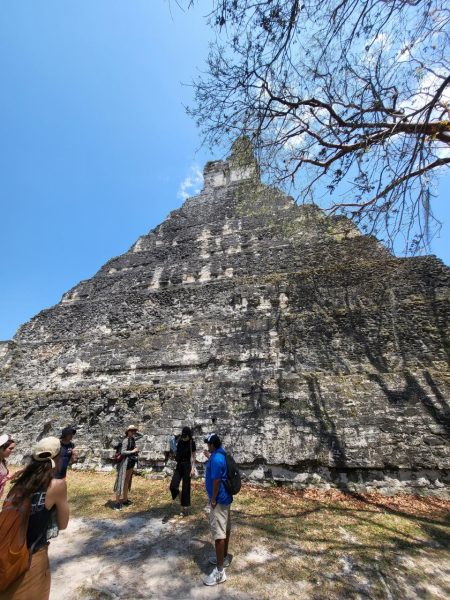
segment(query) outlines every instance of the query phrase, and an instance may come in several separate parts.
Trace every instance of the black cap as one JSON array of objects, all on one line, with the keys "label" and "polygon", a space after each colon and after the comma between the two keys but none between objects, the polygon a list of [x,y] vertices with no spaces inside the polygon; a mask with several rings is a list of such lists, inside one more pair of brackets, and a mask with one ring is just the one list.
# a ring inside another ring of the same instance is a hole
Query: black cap
[{"label": "black cap", "polygon": [[221,441],[219,437],[216,433],[212,432],[212,433],[207,434],[204,440],[205,443],[214,445],[218,449],[221,445]]},{"label": "black cap", "polygon": [[76,433],[76,429],[72,427],[69,426],[62,429],[61,436],[62,437],[64,437],[68,435],[72,435]]},{"label": "black cap", "polygon": [[182,432],[181,435],[184,436],[192,437],[192,433],[191,429],[187,426],[186,426],[182,428]]}]

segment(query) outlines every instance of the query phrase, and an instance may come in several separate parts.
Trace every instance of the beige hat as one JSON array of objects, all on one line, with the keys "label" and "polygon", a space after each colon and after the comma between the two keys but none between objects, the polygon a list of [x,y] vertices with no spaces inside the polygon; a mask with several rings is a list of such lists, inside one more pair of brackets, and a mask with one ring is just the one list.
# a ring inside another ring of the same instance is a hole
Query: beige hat
[{"label": "beige hat", "polygon": [[60,440],[55,437],[46,437],[37,442],[33,449],[32,454],[33,459],[37,461],[43,461],[50,460],[53,468],[55,467],[55,462],[54,464],[53,458],[59,454],[60,450]]},{"label": "beige hat", "polygon": [[131,430],[133,430],[138,431],[138,427],[134,425],[133,426],[132,424],[128,426],[126,430],[126,433]]}]

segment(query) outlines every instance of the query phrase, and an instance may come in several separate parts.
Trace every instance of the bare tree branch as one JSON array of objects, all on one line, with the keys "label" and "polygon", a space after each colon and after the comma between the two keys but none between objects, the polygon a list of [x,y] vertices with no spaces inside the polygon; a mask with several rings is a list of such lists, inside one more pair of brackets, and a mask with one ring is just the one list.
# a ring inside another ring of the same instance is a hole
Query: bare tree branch
[{"label": "bare tree branch", "polygon": [[[255,145],[263,172],[269,173],[271,181],[296,188],[299,201],[319,203],[325,209],[350,216],[364,229],[382,237],[389,246],[403,236],[406,251],[418,251],[426,245],[434,223],[431,207],[436,176],[448,168],[450,152],[450,79],[449,72],[450,8],[443,0],[255,0],[213,0],[209,21],[217,30],[218,40],[212,47],[207,62],[207,73],[195,82],[196,103],[188,111],[196,120],[208,144],[224,143],[242,134],[248,135]],[[191,6],[196,0],[176,0],[182,5]]]}]

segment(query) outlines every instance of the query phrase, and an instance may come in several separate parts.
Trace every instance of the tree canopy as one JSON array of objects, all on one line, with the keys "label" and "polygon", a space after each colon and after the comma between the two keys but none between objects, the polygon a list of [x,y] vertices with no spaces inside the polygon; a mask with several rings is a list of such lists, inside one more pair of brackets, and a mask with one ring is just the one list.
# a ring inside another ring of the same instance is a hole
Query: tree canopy
[{"label": "tree canopy", "polygon": [[275,182],[293,190],[300,202],[315,202],[329,211],[349,215],[364,231],[374,234],[391,246],[401,240],[406,252],[413,253],[423,249],[437,225],[432,212],[432,202],[435,179],[450,165],[450,94],[449,51],[450,7],[442,0],[214,0],[208,19],[218,35],[211,45],[205,72],[195,81],[195,104],[187,110],[196,120],[208,145],[222,144],[244,134],[252,140],[262,169]]}]

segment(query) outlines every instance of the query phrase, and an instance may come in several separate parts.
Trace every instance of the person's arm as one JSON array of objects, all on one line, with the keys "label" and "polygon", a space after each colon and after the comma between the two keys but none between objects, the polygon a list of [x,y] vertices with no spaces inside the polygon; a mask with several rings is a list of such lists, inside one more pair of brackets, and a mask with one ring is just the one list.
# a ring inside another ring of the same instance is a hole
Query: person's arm
[{"label": "person's arm", "polygon": [[217,497],[219,493],[219,491],[221,479],[220,478],[218,479],[214,479],[213,482],[213,491],[211,499],[211,504],[213,508],[217,505]]},{"label": "person's arm", "polygon": [[13,477],[18,476],[25,470],[25,467],[23,467],[13,472],[15,473],[10,473],[8,470],[8,474],[6,476],[6,481],[8,481],[12,479]]},{"label": "person's arm", "polygon": [[56,513],[58,528],[62,530],[66,529],[69,521],[70,511],[67,496],[67,484],[65,479],[53,479],[48,489],[45,504],[47,509],[51,509],[54,505],[56,508]]},{"label": "person's arm", "polygon": [[191,476],[194,475],[195,471],[196,456],[196,452],[194,451],[191,456]]},{"label": "person's arm", "polygon": [[71,453],[70,459],[69,461],[69,465],[70,465],[77,461],[78,455],[77,457],[77,452],[75,449],[75,447],[73,447]]}]

